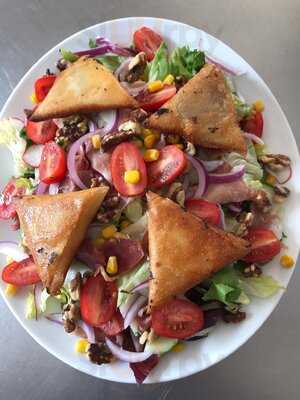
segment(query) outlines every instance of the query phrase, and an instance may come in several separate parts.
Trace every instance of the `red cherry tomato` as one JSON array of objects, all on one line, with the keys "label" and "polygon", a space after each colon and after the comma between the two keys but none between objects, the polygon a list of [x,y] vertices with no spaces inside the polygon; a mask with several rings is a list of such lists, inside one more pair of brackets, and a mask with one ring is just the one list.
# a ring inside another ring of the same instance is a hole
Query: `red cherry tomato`
[{"label": "red cherry tomato", "polygon": [[[130,143],[120,143],[114,150],[112,154],[111,161],[111,172],[113,183],[116,189],[121,195],[126,196],[133,196],[142,194],[144,192],[147,185],[147,173],[145,163],[143,158],[139,150],[134,144]],[[124,179],[125,171],[129,171],[132,170],[138,170],[140,173],[140,180],[137,184],[126,183]]]},{"label": "red cherry tomato", "polygon": [[162,306],[155,309],[152,313],[152,328],[157,335],[172,338],[183,339],[191,336],[202,329],[204,324],[204,315],[201,308],[188,300],[182,299],[173,299]]},{"label": "red cherry tomato", "polygon": [[164,88],[157,92],[152,93],[146,92],[145,92],[141,95],[142,96],[137,98],[140,104],[140,107],[147,111],[155,111],[159,109],[159,108],[176,94],[176,87],[174,86],[164,86]]},{"label": "red cherry tomato", "polygon": [[31,256],[19,262],[14,261],[5,267],[2,272],[2,279],[4,282],[12,284],[18,286],[22,286],[34,284],[40,282],[40,278],[37,271],[37,268]]},{"label": "red cherry tomato", "polygon": [[56,76],[54,75],[46,75],[36,80],[35,85],[35,93],[37,101],[40,102],[44,100],[44,99],[47,95],[53,85],[56,78]]},{"label": "red cherry tomato", "polygon": [[118,334],[124,330],[124,321],[120,311],[116,311],[116,312],[110,320],[104,324],[103,323],[100,327],[107,337],[108,336],[114,336]]},{"label": "red cherry tomato", "polygon": [[67,169],[66,160],[66,156],[65,152],[62,147],[61,147],[54,142],[49,142],[44,146],[39,167],[39,175],[42,182],[49,184],[59,182],[63,180],[66,174]]},{"label": "red cherry tomato", "polygon": [[149,163],[148,170],[148,174],[149,186],[152,188],[160,188],[166,184],[173,182],[184,170],[187,164],[187,160],[185,155],[183,151],[177,148],[176,145],[167,145],[160,151],[160,155],[157,161]]},{"label": "red cherry tomato", "polygon": [[186,205],[188,211],[204,220],[206,222],[215,225],[219,225],[221,221],[221,212],[219,206],[214,203],[212,203],[202,199],[191,199],[187,200]]},{"label": "red cherry tomato", "polygon": [[31,139],[34,143],[39,144],[44,144],[54,139],[57,129],[57,127],[53,120],[46,120],[48,121],[36,122],[28,121],[26,127],[26,133],[27,137]]},{"label": "red cherry tomato", "polygon": [[147,27],[143,27],[138,30],[134,32],[133,39],[135,47],[139,52],[145,52],[148,61],[151,61],[154,57],[156,51],[159,47],[163,40],[162,37],[151,29]]},{"label": "red cherry tomato", "polygon": [[247,235],[243,238],[251,242],[251,251],[243,260],[248,263],[252,263],[256,262],[261,263],[265,263],[269,261],[273,258],[280,252],[281,248],[281,243],[272,231],[268,229],[262,228],[250,228]]},{"label": "red cherry tomato", "polygon": [[264,121],[263,120],[263,116],[261,112],[254,112],[250,117],[245,119],[241,121],[241,126],[243,130],[243,131],[254,134],[260,138],[261,137],[262,137]]},{"label": "red cherry tomato", "polygon": [[116,311],[117,297],[117,288],[114,282],[105,281],[101,274],[95,276],[89,277],[81,289],[80,302],[80,307],[82,319],[88,324],[94,327],[102,328],[102,325],[110,321]]},{"label": "red cherry tomato", "polygon": [[3,219],[9,219],[15,217],[16,217],[16,211],[15,206],[13,203],[13,198],[15,197],[19,197],[25,194],[26,189],[23,187],[17,188],[15,179],[11,179],[8,183],[4,189],[0,198],[0,218]]}]

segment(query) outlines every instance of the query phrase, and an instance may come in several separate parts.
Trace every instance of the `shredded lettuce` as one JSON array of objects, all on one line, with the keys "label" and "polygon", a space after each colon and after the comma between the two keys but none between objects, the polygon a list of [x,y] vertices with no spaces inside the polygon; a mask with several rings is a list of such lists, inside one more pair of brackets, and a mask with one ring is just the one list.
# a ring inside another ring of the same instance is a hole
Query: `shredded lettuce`
[{"label": "shredded lettuce", "polygon": [[284,287],[272,277],[267,275],[261,275],[258,277],[251,277],[247,278],[243,277],[240,278],[240,283],[245,293],[252,296],[261,298],[265,298],[270,297],[277,293],[279,289],[284,289]]},{"label": "shredded lettuce", "polygon": [[91,38],[90,37],[88,44],[91,49],[94,48],[98,47],[95,39]]},{"label": "shredded lettuce", "polygon": [[235,94],[234,93],[232,94],[234,103],[238,116],[239,120],[241,120],[244,118],[245,118],[249,117],[252,111],[252,106],[243,101],[242,99]]},{"label": "shredded lettuce", "polygon": [[149,73],[148,78],[149,82],[157,80],[164,80],[164,79],[169,73],[169,67],[168,52],[167,45],[163,42],[158,49],[155,54],[155,58],[151,61],[149,69]]},{"label": "shredded lettuce", "polygon": [[9,149],[12,154],[14,163],[15,176],[18,177],[23,176],[28,170],[28,165],[24,162],[22,157],[26,148],[26,140],[19,135],[21,131],[23,126],[22,122],[16,119],[12,118],[2,119],[0,122],[0,144],[5,145]]},{"label": "shredded lettuce", "polygon": [[122,304],[127,302],[130,295],[131,294],[125,293],[130,291],[139,284],[147,280],[150,276],[150,271],[149,262],[147,261],[135,269],[131,272],[123,276],[118,279],[118,308]]},{"label": "shredded lettuce", "polygon": [[178,340],[179,339],[174,339],[162,337],[155,337],[151,342],[147,341],[145,346],[145,350],[143,351],[147,351],[152,352],[156,354],[161,354],[165,353],[169,351],[177,344]]},{"label": "shredded lettuce", "polygon": [[25,309],[25,315],[26,319],[36,319],[37,317],[37,309],[36,307],[34,294],[32,290],[28,293],[26,300]]},{"label": "shredded lettuce", "polygon": [[119,55],[107,54],[109,55],[98,56],[94,58],[98,61],[108,69],[112,72],[116,72],[115,71],[121,64],[126,58],[127,57],[117,56]]},{"label": "shredded lettuce", "polygon": [[204,52],[195,49],[193,50],[186,46],[182,47],[178,47],[174,49],[170,57],[170,62],[169,60],[170,68],[170,72],[175,76],[181,76],[189,80],[204,66],[205,62],[205,56]]}]

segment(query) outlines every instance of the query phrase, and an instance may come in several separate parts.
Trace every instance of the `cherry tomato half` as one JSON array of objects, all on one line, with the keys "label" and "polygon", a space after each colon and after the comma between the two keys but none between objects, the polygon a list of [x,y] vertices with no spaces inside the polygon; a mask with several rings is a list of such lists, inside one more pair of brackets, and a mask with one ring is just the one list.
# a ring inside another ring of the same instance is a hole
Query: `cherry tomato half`
[{"label": "cherry tomato half", "polygon": [[160,150],[160,155],[157,161],[149,163],[148,168],[148,174],[149,186],[152,188],[160,188],[166,184],[173,182],[184,170],[187,164],[187,160],[185,155],[183,151],[177,148],[176,145],[169,145]]},{"label": "cherry tomato half", "polygon": [[148,61],[151,61],[154,57],[156,51],[159,47],[163,40],[162,37],[151,29],[147,27],[143,27],[138,30],[134,32],[133,39],[135,47],[139,52],[145,52]]},{"label": "cherry tomato half", "polygon": [[204,315],[202,310],[200,307],[188,300],[182,299],[173,299],[162,306],[155,309],[152,313],[152,327],[155,333],[160,336],[172,338],[183,339],[191,336],[202,329],[204,324]]},{"label": "cherry tomato half", "polygon": [[57,127],[53,120],[45,120],[47,121],[37,122],[28,121],[26,127],[26,133],[27,137],[31,139],[34,143],[39,144],[44,144],[54,139],[57,129]]},{"label": "cherry tomato half", "polygon": [[275,235],[272,230],[267,229],[263,228],[250,228],[247,235],[243,238],[251,242],[251,252],[243,259],[245,262],[252,263],[256,262],[261,263],[265,263],[269,261],[273,258],[280,252],[281,248],[281,243]]},{"label": "cherry tomato half", "polygon": [[42,182],[49,184],[59,182],[63,180],[66,174],[67,169],[66,160],[66,155],[64,149],[58,145],[54,142],[48,142],[44,146],[39,167],[39,175]]},{"label": "cherry tomato half", "polygon": [[171,86],[164,86],[164,88],[157,92],[152,93],[146,92],[142,94],[140,98],[137,98],[140,104],[140,107],[147,111],[155,111],[159,109],[165,103],[176,94],[176,88],[177,87],[169,85]]},{"label": "cherry tomato half", "polygon": [[16,211],[15,206],[13,202],[13,198],[15,197],[19,197],[25,194],[26,189],[23,187],[17,188],[15,179],[11,179],[6,186],[3,191],[0,200],[0,218],[3,219],[9,219],[15,217],[16,217]]},{"label": "cherry tomato half", "polygon": [[114,336],[118,334],[124,330],[124,320],[120,312],[121,311],[116,311],[112,318],[107,322],[106,323],[101,325],[100,327],[106,336]]},{"label": "cherry tomato half", "polygon": [[95,276],[89,277],[81,289],[80,302],[80,307],[82,319],[88,324],[92,326],[101,328],[103,324],[104,324],[111,320],[116,310],[117,298],[117,288],[114,282],[105,281],[101,274]]},{"label": "cherry tomato half", "polygon": [[56,76],[54,75],[46,75],[36,80],[35,85],[35,93],[37,101],[40,102],[44,100],[54,83]]},{"label": "cherry tomato half", "polygon": [[31,256],[19,262],[14,261],[5,267],[2,272],[2,279],[4,282],[12,284],[18,286],[22,286],[34,284],[40,282],[40,278],[38,273],[37,268]]},{"label": "cherry tomato half", "polygon": [[[133,196],[142,194],[144,192],[147,185],[147,175],[146,166],[143,158],[139,150],[134,144],[130,143],[120,143],[114,150],[111,157],[111,172],[113,183],[116,189],[121,195],[126,196]],[[129,171],[132,170],[138,170],[140,174],[140,180],[137,184],[126,183],[124,179],[125,171]]]},{"label": "cherry tomato half", "polygon": [[246,132],[254,134],[260,138],[262,137],[264,121],[263,120],[263,116],[261,112],[255,112],[248,118],[241,121],[241,128]]},{"label": "cherry tomato half", "polygon": [[187,200],[186,205],[188,211],[204,220],[206,222],[215,225],[219,225],[221,221],[221,213],[220,209],[217,204],[201,199],[191,199]]}]

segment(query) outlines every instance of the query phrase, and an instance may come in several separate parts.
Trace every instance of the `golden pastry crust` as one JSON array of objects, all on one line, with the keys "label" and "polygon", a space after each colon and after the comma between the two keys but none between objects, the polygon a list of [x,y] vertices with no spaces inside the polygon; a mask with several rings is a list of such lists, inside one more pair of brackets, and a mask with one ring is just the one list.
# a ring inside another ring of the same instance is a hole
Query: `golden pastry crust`
[{"label": "golden pastry crust", "polygon": [[37,266],[40,277],[44,285],[50,294],[56,294],[63,284],[66,274],[79,246],[86,235],[86,231],[88,226],[94,217],[102,202],[107,192],[108,187],[100,187],[91,189],[54,195],[41,195],[25,196],[15,201],[17,213],[19,217],[21,228],[25,236],[26,244]]},{"label": "golden pastry crust", "polygon": [[246,144],[238,123],[237,116],[230,89],[226,83],[223,73],[214,65],[210,64],[206,64],[186,85],[179,90],[177,94],[166,103],[155,113],[150,116],[147,122],[150,127],[168,133],[175,133],[183,136],[189,141],[207,148],[219,149],[223,151],[236,151],[244,154],[246,151]]},{"label": "golden pastry crust", "polygon": [[235,260],[242,258],[249,252],[249,242],[211,225],[206,224],[200,219],[185,211],[178,205],[167,198],[163,198],[156,194],[149,192],[147,196],[149,208],[148,226],[150,265],[153,278],[150,282],[149,303],[149,310],[164,303],[174,296],[185,293],[189,289]]},{"label": "golden pastry crust", "polygon": [[120,84],[111,72],[94,59],[86,57],[81,57],[78,61],[74,62],[71,66],[58,75],[53,86],[42,103],[41,102],[30,117],[31,121],[40,121],[52,118],[66,117],[75,113],[83,113],[100,111],[108,109],[123,108],[133,108],[137,107],[137,103]]}]

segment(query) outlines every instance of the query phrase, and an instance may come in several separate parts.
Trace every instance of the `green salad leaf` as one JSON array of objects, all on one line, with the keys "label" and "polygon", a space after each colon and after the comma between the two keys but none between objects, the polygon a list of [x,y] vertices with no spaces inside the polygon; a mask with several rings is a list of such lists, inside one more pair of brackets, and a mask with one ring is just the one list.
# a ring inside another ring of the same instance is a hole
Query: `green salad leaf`
[{"label": "green salad leaf", "polygon": [[62,287],[57,295],[53,296],[48,293],[46,288],[41,291],[40,308],[41,312],[48,314],[55,313],[60,313],[62,309],[62,305],[63,305],[69,302],[70,298],[70,296],[68,288],[64,287]]},{"label": "green salad leaf", "polygon": [[30,290],[27,296],[25,306],[25,318],[28,319],[36,319],[37,317],[37,310],[35,302],[35,297],[33,291],[34,290]]},{"label": "green salad leaf", "polygon": [[235,94],[234,93],[232,94],[234,103],[238,116],[239,120],[249,117],[252,111],[252,106],[248,104]]},{"label": "green salad leaf", "polygon": [[148,81],[151,82],[157,80],[164,80],[164,79],[169,73],[169,69],[168,50],[167,46],[163,41],[160,46],[157,50],[154,58],[151,62],[149,68],[148,77]]},{"label": "green salad leaf", "polygon": [[121,64],[125,59],[126,58],[121,56],[110,54],[106,55],[104,55],[95,57],[96,60],[98,61],[108,69],[112,72],[114,72]]},{"label": "green salad leaf", "polygon": [[94,48],[98,47],[96,42],[97,41],[92,38],[90,38],[88,44],[91,49]]},{"label": "green salad leaf", "polygon": [[249,295],[261,298],[265,298],[270,297],[277,293],[279,289],[284,289],[284,287],[272,277],[267,275],[261,275],[258,277],[251,277],[247,278],[243,277],[240,278],[241,287],[243,288],[244,292]]},{"label": "green salad leaf", "polygon": [[178,47],[174,49],[170,57],[170,73],[176,76],[182,76],[188,80],[192,78],[205,64],[205,56],[204,52],[196,49],[193,50],[186,46],[182,47]]},{"label": "green salad leaf", "polygon": [[62,48],[61,50],[60,48],[60,52],[63,59],[70,62],[74,62],[78,60],[79,58],[79,56],[72,52],[73,51],[67,50]]}]

